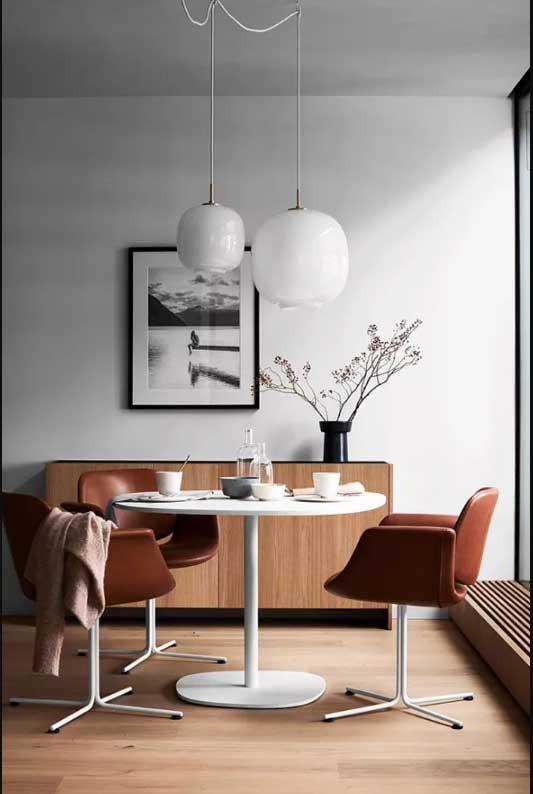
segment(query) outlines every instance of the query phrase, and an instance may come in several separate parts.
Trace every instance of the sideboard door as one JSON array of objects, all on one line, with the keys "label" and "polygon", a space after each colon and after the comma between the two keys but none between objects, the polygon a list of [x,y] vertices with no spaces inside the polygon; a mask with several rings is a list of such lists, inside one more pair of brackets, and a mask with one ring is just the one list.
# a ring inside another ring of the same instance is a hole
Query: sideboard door
[{"label": "sideboard door", "polygon": [[[280,517],[262,518],[259,536],[260,550],[260,608],[307,609],[331,609],[384,608],[383,604],[354,601],[338,598],[327,593],[323,587],[325,580],[344,566],[365,529],[378,523],[390,511],[392,467],[387,463],[329,464],[305,463],[276,463],[275,468],[275,479],[292,487],[305,487],[312,484],[312,472],[341,470],[341,482],[361,481],[367,490],[384,493],[387,497],[387,504],[374,512],[322,518],[312,517],[295,519]],[[241,519],[224,517],[221,521],[221,542],[219,554],[219,606],[228,608],[243,607],[243,536]],[[223,473],[224,466],[219,466],[219,474]]]}]

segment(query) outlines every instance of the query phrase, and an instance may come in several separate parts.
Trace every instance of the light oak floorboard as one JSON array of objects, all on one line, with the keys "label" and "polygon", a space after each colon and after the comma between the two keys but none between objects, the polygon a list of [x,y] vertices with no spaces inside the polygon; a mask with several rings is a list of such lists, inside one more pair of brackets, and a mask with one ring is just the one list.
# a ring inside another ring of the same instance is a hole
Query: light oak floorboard
[{"label": "light oak floorboard", "polygon": [[[520,793],[529,791],[529,760],[528,724],[523,713],[452,624],[442,620],[413,620],[410,624],[410,687],[412,696],[474,689],[476,701],[447,704],[442,710],[465,721],[464,731],[454,731],[412,715],[397,713],[376,714],[329,724],[320,722],[324,712],[351,707],[358,701],[343,695],[346,684],[387,692],[392,691],[394,637],[392,632],[334,624],[264,623],[261,635],[261,663],[264,668],[300,669],[318,673],[327,678],[327,692],[318,702],[299,709],[264,711],[228,710],[181,704],[186,719],[177,721],[94,711],[52,736],[45,733],[50,722],[67,713],[65,709],[32,706],[4,707],[4,794],[149,794],[160,792],[235,794],[403,794],[450,794]],[[60,680],[40,678],[31,674],[33,631],[30,621],[4,621],[4,700],[11,695],[77,698],[84,692],[86,661],[72,654],[84,641],[83,629],[68,625]],[[117,675],[122,660],[106,657],[102,663],[104,691],[111,691],[131,683],[136,690],[124,703],[169,707],[177,704],[174,687],[177,677],[213,667],[155,659],[127,678]],[[229,670],[242,667],[242,627],[228,622],[160,622],[159,641],[176,638],[181,650],[225,654],[230,658]],[[142,624],[120,622],[102,625],[102,646],[133,647],[142,641]]]}]

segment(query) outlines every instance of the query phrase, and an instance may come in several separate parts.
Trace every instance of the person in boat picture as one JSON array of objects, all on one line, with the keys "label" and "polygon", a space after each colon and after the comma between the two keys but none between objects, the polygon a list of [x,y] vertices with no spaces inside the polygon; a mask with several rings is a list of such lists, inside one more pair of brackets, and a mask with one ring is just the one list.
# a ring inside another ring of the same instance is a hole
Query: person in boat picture
[{"label": "person in boat picture", "polygon": [[188,346],[189,351],[189,355],[191,355],[193,349],[198,347],[200,343],[200,341],[199,337],[194,329],[191,331],[190,338],[190,342]]}]

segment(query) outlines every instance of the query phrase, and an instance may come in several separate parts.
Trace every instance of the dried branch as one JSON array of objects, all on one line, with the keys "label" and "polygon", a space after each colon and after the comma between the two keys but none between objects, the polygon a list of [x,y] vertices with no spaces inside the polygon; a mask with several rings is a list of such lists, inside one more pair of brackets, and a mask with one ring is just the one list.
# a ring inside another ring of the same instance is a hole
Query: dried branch
[{"label": "dried branch", "polygon": [[352,421],[363,403],[375,390],[389,382],[394,375],[409,367],[417,365],[421,359],[421,349],[410,344],[411,335],[420,327],[422,321],[418,319],[409,324],[404,319],[395,325],[390,339],[382,339],[379,334],[377,325],[371,324],[367,330],[369,341],[365,350],[353,357],[349,363],[331,372],[335,387],[316,390],[310,381],[311,365],[308,361],[302,369],[301,375],[297,375],[293,365],[286,359],[278,355],[274,360],[274,365],[261,370],[259,374],[258,384],[261,391],[274,391],[279,393],[295,395],[309,404],[322,420],[328,421],[327,401],[331,400],[336,404],[335,415],[336,421],[341,421],[343,414],[347,415],[347,421]]}]

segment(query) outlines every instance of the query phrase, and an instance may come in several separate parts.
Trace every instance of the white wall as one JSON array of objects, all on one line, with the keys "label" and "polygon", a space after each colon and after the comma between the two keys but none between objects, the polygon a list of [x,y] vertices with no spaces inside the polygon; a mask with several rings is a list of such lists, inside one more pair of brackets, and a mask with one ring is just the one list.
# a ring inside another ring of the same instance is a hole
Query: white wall
[{"label": "white wall", "polygon": [[[309,357],[320,377],[352,356],[364,344],[366,324],[377,321],[385,329],[401,318],[423,317],[419,338],[425,356],[419,368],[401,374],[364,406],[351,437],[351,454],[354,459],[384,459],[395,464],[395,508],[456,512],[468,495],[480,485],[496,485],[502,490],[482,571],[486,577],[511,577],[513,553],[513,335],[514,331],[513,164],[510,104],[500,99],[304,97],[304,203],[335,215],[348,233],[351,256],[350,281],[341,298],[323,310],[282,313],[266,303],[261,306],[261,360],[266,364],[278,352],[302,364]],[[263,395],[260,412],[129,411],[126,407],[127,337],[127,286],[124,250],[129,245],[172,244],[176,219],[187,207],[206,198],[207,104],[203,97],[9,101],[5,108],[5,404],[5,488],[42,493],[44,461],[61,458],[182,458],[188,451],[197,459],[232,458],[245,426],[253,424],[275,458],[320,458],[321,439],[314,416],[301,405],[279,395]],[[219,198],[242,213],[250,239],[264,217],[293,203],[293,100],[286,98],[223,97],[217,115]],[[6,555],[4,595],[6,612],[25,609]]]}]

